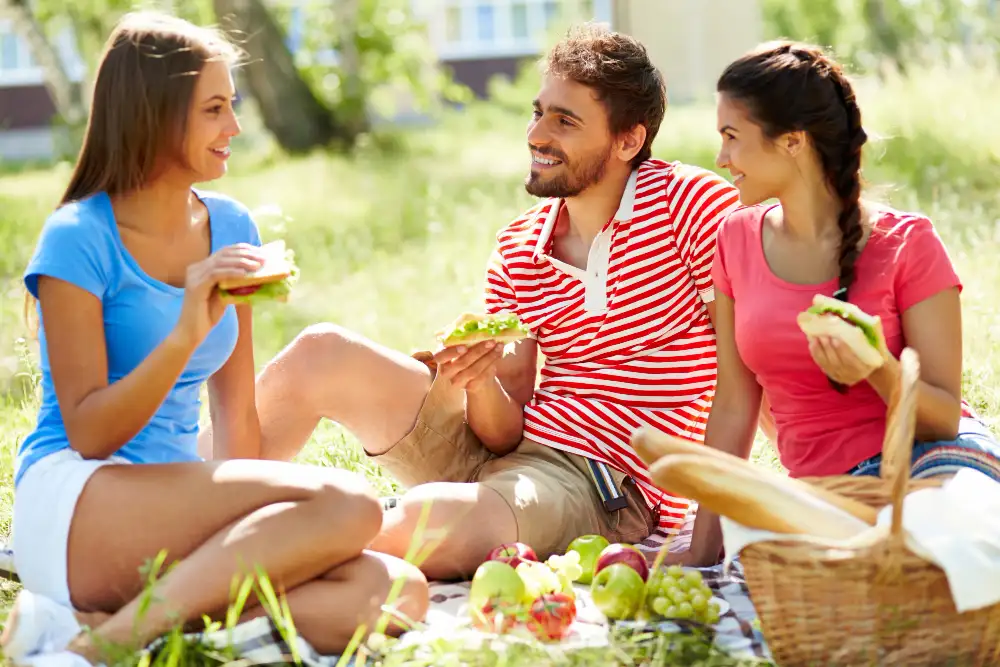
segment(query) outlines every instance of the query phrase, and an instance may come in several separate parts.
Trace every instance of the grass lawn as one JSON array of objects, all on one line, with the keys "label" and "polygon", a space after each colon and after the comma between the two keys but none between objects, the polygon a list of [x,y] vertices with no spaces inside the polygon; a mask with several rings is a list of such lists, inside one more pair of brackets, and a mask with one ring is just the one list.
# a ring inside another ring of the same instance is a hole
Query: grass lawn
[{"label": "grass lawn", "polygon": [[[336,322],[405,352],[432,344],[432,332],[464,309],[477,309],[485,264],[497,230],[533,201],[520,187],[528,165],[524,134],[533,87],[508,89],[496,103],[478,105],[429,129],[403,134],[392,152],[368,150],[351,159],[320,154],[298,159],[260,159],[247,138],[245,153],[235,149],[231,174],[212,186],[260,209],[258,220],[265,240],[284,237],[296,251],[303,276],[291,303],[260,308],[255,321],[257,363],[264,363],[306,325],[319,321]],[[1000,310],[996,309],[1000,250],[1000,141],[992,123],[1000,103],[1000,78],[996,73],[956,68],[915,73],[910,80],[864,83],[860,92],[867,127],[875,137],[865,167],[871,193],[900,208],[923,211],[934,220],[964,278],[965,395],[996,427],[1000,413]],[[34,350],[22,343],[20,276],[42,222],[60,194],[70,169],[63,165],[44,170],[7,173],[0,177],[0,538],[10,530],[13,454],[34,421]],[[671,108],[656,145],[657,156],[713,167],[717,142],[713,107]],[[394,482],[364,461],[353,438],[333,424],[322,424],[300,457],[301,462],[363,470],[383,492],[393,491]],[[766,465],[776,465],[772,450],[762,443],[754,454]],[[0,609],[8,604],[15,586],[0,583]]]}]

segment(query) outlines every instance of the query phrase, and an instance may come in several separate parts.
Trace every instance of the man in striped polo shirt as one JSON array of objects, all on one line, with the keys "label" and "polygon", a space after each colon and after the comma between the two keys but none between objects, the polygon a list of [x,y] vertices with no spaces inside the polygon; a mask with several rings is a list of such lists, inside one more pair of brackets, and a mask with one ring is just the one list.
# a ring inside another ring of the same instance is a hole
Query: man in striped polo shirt
[{"label": "man in striped polo shirt", "polygon": [[[359,438],[369,455],[409,488],[396,507],[388,511],[373,550],[405,556],[426,506],[430,509],[422,540],[440,543],[422,568],[432,578],[466,577],[501,543],[524,541],[545,558],[582,534],[601,533],[614,542],[638,543],[655,532],[670,533],[681,527],[688,503],[657,490],[629,441],[634,428],[644,424],[700,441],[713,395],[716,369],[711,272],[717,225],[738,204],[736,189],[706,169],[651,159],[651,147],[666,110],[664,83],[642,45],[631,37],[590,27],[571,34],[551,50],[527,135],[531,164],[525,187],[541,201],[502,230],[486,273],[485,311],[517,313],[534,336],[505,350],[488,342],[411,358],[333,327],[313,327],[291,345],[262,375],[257,390],[265,456],[291,456],[323,416],[341,423]],[[538,354],[545,356],[539,382]]]}]

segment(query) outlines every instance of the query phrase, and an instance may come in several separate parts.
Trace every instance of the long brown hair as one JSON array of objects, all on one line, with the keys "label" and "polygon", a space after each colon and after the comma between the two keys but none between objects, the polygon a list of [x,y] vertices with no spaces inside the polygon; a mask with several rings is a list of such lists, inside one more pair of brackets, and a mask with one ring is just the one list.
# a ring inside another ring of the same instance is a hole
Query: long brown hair
[{"label": "long brown hair", "polygon": [[[219,31],[195,25],[182,19],[158,12],[142,11],[126,14],[117,24],[106,42],[98,64],[87,128],[74,170],[58,206],[81,200],[100,192],[113,196],[141,188],[154,179],[164,157],[183,161],[183,143],[192,96],[197,78],[206,63],[220,60],[234,66],[239,60],[242,52]],[[31,331],[38,328],[31,320],[35,300],[26,293],[25,317]]]},{"label": "long brown hair", "polygon": [[[864,229],[861,213],[862,153],[868,138],[853,87],[839,64],[816,46],[787,41],[766,43],[730,64],[719,78],[716,90],[742,102],[767,136],[774,137],[793,131],[805,131],[809,135],[818,154],[829,185],[842,202],[838,222],[841,234],[838,287],[833,296],[846,302],[855,277],[855,266]],[[830,380],[836,391],[845,392],[846,387]]]},{"label": "long brown hair", "polygon": [[800,130],[808,133],[818,153],[828,182],[842,202],[838,222],[841,233],[837,298],[846,301],[855,276],[855,262],[858,256],[858,246],[863,234],[860,205],[862,152],[868,137],[862,125],[862,117],[853,88],[840,65],[816,46],[785,41],[767,43],[730,64],[719,79],[716,90],[742,102],[767,136],[775,137],[785,133]]}]

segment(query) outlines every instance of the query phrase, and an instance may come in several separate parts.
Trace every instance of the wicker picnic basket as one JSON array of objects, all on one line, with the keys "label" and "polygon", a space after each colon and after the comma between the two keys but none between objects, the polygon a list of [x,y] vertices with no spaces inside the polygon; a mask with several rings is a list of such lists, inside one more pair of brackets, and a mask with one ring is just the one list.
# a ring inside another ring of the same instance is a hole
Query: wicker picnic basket
[{"label": "wicker picnic basket", "polygon": [[901,506],[907,492],[940,484],[937,480],[910,480],[910,464],[914,432],[919,364],[915,351],[907,348],[901,357],[902,377],[889,406],[881,477],[852,477],[812,478],[808,481],[880,509],[891,503],[894,509],[891,529],[872,544],[851,549],[790,541],[757,542],[744,548],[740,557],[750,595],[760,620],[762,631],[777,665],[1000,665],[1000,605],[960,614],[956,611],[944,571],[916,555],[903,544]]}]

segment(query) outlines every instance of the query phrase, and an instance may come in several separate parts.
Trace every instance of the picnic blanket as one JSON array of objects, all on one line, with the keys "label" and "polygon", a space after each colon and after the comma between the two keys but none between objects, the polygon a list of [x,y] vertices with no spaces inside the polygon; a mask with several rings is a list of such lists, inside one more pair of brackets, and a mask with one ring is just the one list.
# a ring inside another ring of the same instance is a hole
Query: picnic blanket
[{"label": "picnic blanket", "polygon": [[[771,659],[762,635],[756,627],[756,616],[738,562],[724,575],[721,565],[700,570],[706,583],[717,597],[725,603],[722,617],[716,627],[715,644],[736,658]],[[332,667],[338,664],[339,656],[320,655],[304,638],[296,637],[288,642],[271,618],[263,617],[236,626],[232,631],[225,630],[189,636],[211,646],[232,646],[244,665],[260,665],[286,663],[294,653],[305,667]],[[464,618],[469,588],[469,582],[451,583],[436,582],[431,584],[431,604],[424,627],[407,633],[402,639],[403,644],[429,642],[442,636],[457,637],[463,632],[472,633],[476,631],[465,628]],[[567,650],[598,645],[607,640],[608,632],[606,625],[596,620],[593,605],[586,587],[578,586],[578,617],[570,635],[562,642]],[[345,664],[358,667],[359,663],[353,658]],[[663,631],[669,632],[670,623],[663,623]]]},{"label": "picnic blanket", "polygon": [[[699,569],[705,582],[713,592],[715,600],[722,602],[720,622],[715,626],[714,644],[736,658],[772,659],[758,626],[756,613],[752,604],[739,561],[735,560],[725,574],[722,565]],[[340,656],[319,654],[303,637],[287,638],[271,618],[263,617],[240,624],[233,628],[187,635],[188,639],[219,648],[231,647],[246,666],[287,663],[293,654],[307,667],[332,667],[339,664]],[[452,636],[464,632],[475,633],[466,624],[469,582],[431,582],[430,605],[425,622],[419,628],[407,633],[402,644],[428,642],[442,636]],[[560,647],[568,650],[606,644],[608,640],[608,626],[593,604],[587,587],[577,585],[578,620]],[[670,551],[688,549],[692,526],[690,522],[670,542]],[[651,561],[664,541],[664,536],[656,535],[637,545]],[[657,628],[662,632],[683,632],[683,628],[662,622]],[[7,549],[0,549],[3,556],[12,556]],[[159,645],[155,642],[148,648],[155,652]],[[359,665],[353,657],[346,665]]]}]

